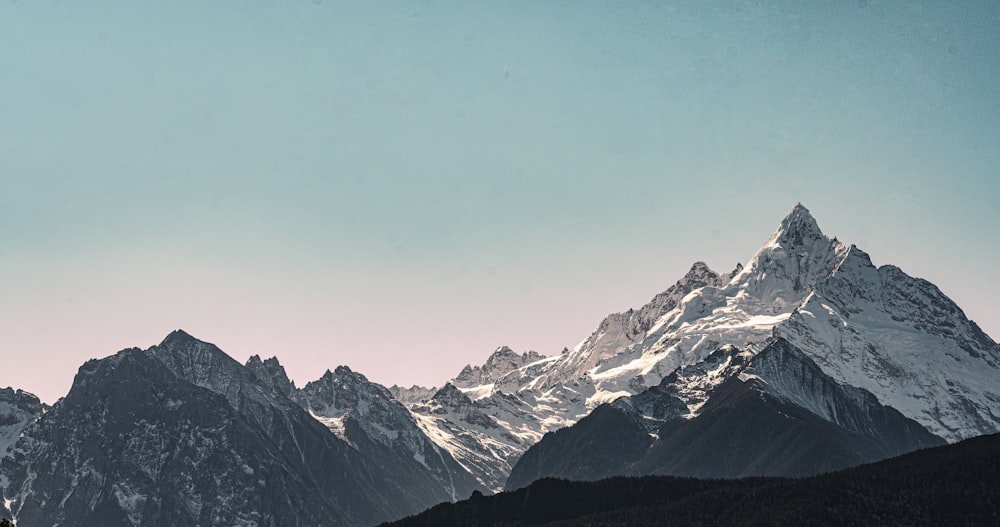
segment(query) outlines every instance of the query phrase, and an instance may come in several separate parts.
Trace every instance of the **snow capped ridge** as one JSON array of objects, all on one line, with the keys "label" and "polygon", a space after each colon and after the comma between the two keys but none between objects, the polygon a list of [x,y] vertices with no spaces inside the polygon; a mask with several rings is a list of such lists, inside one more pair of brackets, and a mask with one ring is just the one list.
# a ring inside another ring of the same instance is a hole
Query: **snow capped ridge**
[{"label": "snow capped ridge", "polygon": [[[875,267],[865,251],[825,235],[807,208],[797,203],[751,259],[728,274],[720,274],[698,261],[678,281],[642,307],[607,316],[590,335],[568,352],[514,369],[497,380],[473,402],[501,427],[507,423],[491,404],[511,405],[510,397],[519,401],[528,414],[510,422],[522,429],[544,433],[571,425],[601,404],[661,386],[670,391],[650,412],[690,419],[698,415],[710,392],[779,337],[786,340],[808,359],[780,362],[810,372],[812,363],[844,388],[833,390],[849,399],[857,388],[873,394],[879,404],[892,407],[936,435],[951,441],[1000,429],[1000,347],[965,316],[957,306],[929,282],[910,277],[894,266]],[[769,375],[786,383],[783,390],[794,404],[812,404],[809,411],[828,416],[835,415],[792,385],[818,376],[780,377],[772,371]],[[758,369],[740,369],[738,375],[761,377],[757,371],[769,363],[766,356],[758,361]],[[508,443],[511,452],[523,453],[525,446]],[[875,408],[867,402],[858,401],[862,408]],[[518,437],[532,442],[532,433]],[[459,418],[451,424],[464,427]]]},{"label": "snow capped ridge", "polygon": [[518,396],[497,391],[488,397],[475,400],[449,382],[434,394],[433,398],[410,405],[410,410],[425,434],[440,448],[446,451],[484,487],[492,491],[500,491],[511,469],[511,463],[529,446],[538,440],[543,433],[540,418],[532,413],[532,407]]},{"label": "snow capped ridge", "polygon": [[[640,392],[659,383],[671,373],[696,364],[729,343],[734,350],[759,350],[771,336],[774,326],[789,317],[797,302],[807,295],[822,272],[831,272],[842,249],[839,243],[826,238],[803,206],[796,207],[746,267],[738,264],[733,271],[721,276],[702,261],[695,262],[683,277],[644,306],[606,317],[594,332],[569,352],[516,369],[495,382],[491,395],[475,402],[500,424],[517,423],[529,445],[546,433],[572,424],[603,403]],[[693,414],[705,398],[697,395],[712,387],[694,378],[705,373],[691,371],[690,393],[682,394],[683,413]],[[512,421],[496,418],[500,414],[491,404],[510,404],[509,397],[517,398],[528,411]],[[527,446],[508,442],[509,451],[519,455]],[[426,414],[426,410],[414,405],[413,412]],[[464,445],[465,450],[475,450],[482,445]],[[451,450],[456,459],[462,459],[463,452]],[[461,419],[454,419],[451,424],[461,426]]]},{"label": "snow capped ridge", "polygon": [[826,237],[806,208],[797,204],[767,241],[744,268],[734,276],[726,288],[727,296],[736,295],[746,309],[759,314],[791,311],[821,279],[831,274],[847,250],[839,241]]},{"label": "snow capped ridge", "polygon": [[385,407],[386,412],[391,407],[398,404],[386,388],[376,383],[371,382],[362,374],[354,372],[347,366],[339,366],[332,372],[328,369],[319,380],[308,383],[301,391],[308,410],[320,415],[340,416],[349,411],[354,412],[361,416],[366,416],[376,405]]},{"label": "snow capped ridge", "polygon": [[476,366],[466,365],[459,374],[450,382],[458,388],[471,388],[491,384],[502,378],[506,374],[532,363],[545,359],[545,356],[533,351],[518,354],[505,345],[496,349],[482,366]]},{"label": "snow capped ridge", "polygon": [[711,269],[702,260],[694,263],[688,272],[673,285],[638,310],[630,309],[626,312],[609,315],[599,325],[596,331],[565,355],[548,364],[547,371],[534,386],[549,387],[579,378],[596,367],[603,361],[620,355],[631,347],[642,343],[652,329],[665,315],[674,311],[691,292],[704,288],[721,286],[729,280],[730,276],[722,277]]},{"label": "snow capped ridge", "polygon": [[894,266],[875,267],[865,252],[852,245],[834,272],[818,283],[814,292],[776,332],[809,354],[825,371],[839,382],[870,391],[884,404],[894,407],[938,435],[951,441],[1000,430],[1000,347],[935,286],[925,280],[911,277]]},{"label": "snow capped ridge", "polygon": [[785,244],[792,243],[790,244],[801,246],[805,244],[806,240],[823,240],[827,239],[816,221],[807,208],[800,203],[797,203],[782,221],[778,229],[772,237]]},{"label": "snow capped ridge", "polygon": [[333,371],[327,370],[321,378],[306,384],[302,389],[295,392],[291,398],[342,439],[356,446],[359,440],[357,434],[362,433],[370,439],[390,448],[400,436],[400,429],[408,429],[410,437],[404,438],[410,451],[417,451],[421,440],[412,436],[416,423],[402,405],[396,401],[388,390],[379,384],[370,382],[364,375],[354,372],[345,366],[339,366]]},{"label": "snow capped ridge", "polygon": [[[602,390],[614,392],[625,390],[632,393],[657,384],[662,378],[678,368],[698,363],[721,346],[728,344],[741,349],[759,347],[771,336],[773,327],[785,320],[810,293],[821,279],[831,273],[846,252],[842,244],[825,236],[807,209],[799,204],[787,215],[778,228],[745,267],[739,266],[729,275],[719,276],[699,263],[673,288],[665,294],[671,301],[656,306],[662,295],[641,309],[639,313],[656,313],[655,321],[638,326],[613,353],[602,353],[587,373]],[[552,366],[564,370],[563,364]]]}]

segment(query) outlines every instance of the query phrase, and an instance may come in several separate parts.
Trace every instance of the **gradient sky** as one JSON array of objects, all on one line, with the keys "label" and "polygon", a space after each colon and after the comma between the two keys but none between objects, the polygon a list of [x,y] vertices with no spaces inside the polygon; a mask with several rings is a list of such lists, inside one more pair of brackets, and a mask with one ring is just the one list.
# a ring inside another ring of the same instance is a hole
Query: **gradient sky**
[{"label": "gradient sky", "polygon": [[51,403],[66,392],[80,363],[130,347],[149,347],[177,327],[216,344],[242,362],[251,354],[278,356],[299,386],[343,363],[381,383],[439,385],[467,363],[481,363],[498,344],[552,355],[586,337],[606,314],[642,305],[701,259],[720,272],[749,259],[797,200],[808,206],[826,233],[868,250],[876,264],[892,263],[937,284],[994,338],[1000,337],[997,227],[1000,223],[1000,2],[987,1],[729,2],[330,2],[98,2],[7,0],[0,2],[0,385],[24,388]]}]

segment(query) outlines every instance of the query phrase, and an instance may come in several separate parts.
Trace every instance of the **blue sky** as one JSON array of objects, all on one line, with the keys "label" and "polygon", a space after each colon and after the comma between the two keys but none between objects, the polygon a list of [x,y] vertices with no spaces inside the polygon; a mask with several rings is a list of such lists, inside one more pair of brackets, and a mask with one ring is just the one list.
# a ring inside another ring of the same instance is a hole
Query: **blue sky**
[{"label": "blue sky", "polygon": [[1000,334],[995,302],[1000,290],[991,270],[1000,255],[995,235],[1000,186],[1000,4],[992,2],[626,2],[140,2],[17,1],[0,3],[0,354],[5,363],[0,384],[26,388],[51,401],[66,392],[79,363],[127,347],[152,345],[178,326],[238,357],[278,355],[300,385],[344,363],[382,383],[439,384],[467,363],[480,362],[499,344],[551,354],[586,337],[605,314],[640,305],[675,281],[697,259],[722,272],[749,258],[797,200],[810,207],[824,231],[937,284],[996,339]]}]

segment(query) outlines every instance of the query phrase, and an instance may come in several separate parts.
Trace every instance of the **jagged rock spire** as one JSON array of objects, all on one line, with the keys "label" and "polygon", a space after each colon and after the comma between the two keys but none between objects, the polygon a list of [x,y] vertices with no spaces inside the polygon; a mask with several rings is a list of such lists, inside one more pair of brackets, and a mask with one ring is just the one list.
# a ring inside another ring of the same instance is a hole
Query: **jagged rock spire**
[{"label": "jagged rock spire", "polygon": [[812,241],[827,239],[816,221],[807,208],[800,203],[797,203],[782,221],[779,227],[771,238],[786,246],[802,246]]}]

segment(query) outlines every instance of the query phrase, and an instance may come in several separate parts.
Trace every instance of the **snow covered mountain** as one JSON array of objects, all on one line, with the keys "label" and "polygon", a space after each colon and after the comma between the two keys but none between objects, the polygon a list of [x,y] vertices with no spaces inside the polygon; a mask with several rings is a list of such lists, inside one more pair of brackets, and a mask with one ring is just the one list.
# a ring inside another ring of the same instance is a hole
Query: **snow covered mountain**
[{"label": "snow covered mountain", "polygon": [[518,355],[505,345],[496,349],[482,366],[466,365],[458,375],[439,390],[431,391],[417,386],[407,389],[394,387],[399,399],[405,401],[424,434],[440,447],[445,450],[487,491],[498,491],[502,489],[514,461],[556,423],[568,423],[554,410],[546,414],[546,408],[536,399],[527,399],[505,393],[496,387],[496,382],[510,373],[545,360],[544,356],[532,351]]},{"label": "snow covered mountain", "polygon": [[[490,434],[493,445],[481,436],[482,428],[455,414],[436,418],[428,405],[410,405],[431,437],[450,450],[459,462],[469,466],[476,451],[519,456],[543,434],[574,424],[600,405],[656,387],[670,375],[686,376],[686,381],[673,387],[676,397],[657,403],[684,420],[695,419],[706,408],[714,390],[732,377],[709,367],[705,361],[714,354],[731,352],[750,360],[780,337],[815,365],[831,383],[872,394],[878,404],[894,409],[935,435],[951,441],[1000,430],[1000,347],[930,282],[908,276],[895,266],[875,267],[863,251],[825,236],[807,209],[798,203],[746,266],[720,275],[698,261],[685,276],[642,308],[608,316],[591,336],[561,355],[531,362],[478,386],[460,383],[478,410],[501,430]],[[516,419],[504,419],[500,408],[519,408]],[[514,463],[508,458],[493,465],[499,470]],[[830,423],[830,414],[815,414]],[[482,482],[494,486],[499,478]]]},{"label": "snow covered mountain", "polygon": [[526,449],[541,438],[543,429],[532,407],[519,397],[498,392],[488,397],[473,401],[468,395],[449,382],[429,399],[412,405],[410,409],[424,433],[439,446],[450,453],[482,486],[491,491],[499,491],[510,472],[512,462]]},{"label": "snow covered mountain", "polygon": [[492,353],[483,366],[476,366],[466,365],[456,378],[449,381],[455,386],[461,388],[476,388],[490,385],[502,378],[508,373],[545,358],[544,356],[532,351],[527,352],[519,355],[506,346],[502,346]]},{"label": "snow covered mountain", "polygon": [[214,346],[177,331],[149,350],[131,349],[82,365],[69,394],[26,427],[8,456],[0,460],[0,472],[6,476],[2,498],[21,525],[351,525],[370,525],[416,512],[436,503],[452,499],[460,478],[450,488],[441,482],[434,464],[413,460],[408,465],[359,443],[368,439],[364,433],[354,434],[354,420],[345,420],[348,442],[336,435],[291,398],[298,395],[277,362],[254,361],[253,367],[244,367]]}]

